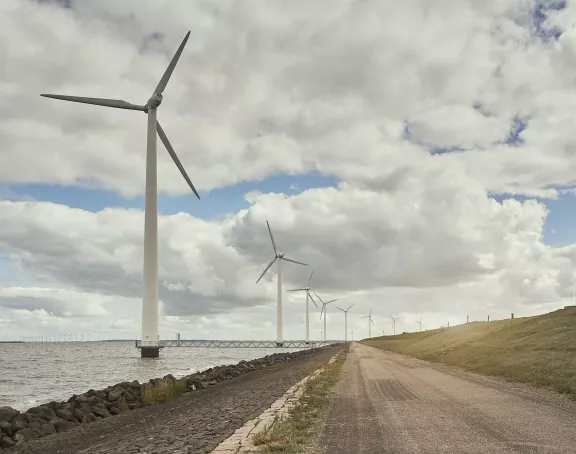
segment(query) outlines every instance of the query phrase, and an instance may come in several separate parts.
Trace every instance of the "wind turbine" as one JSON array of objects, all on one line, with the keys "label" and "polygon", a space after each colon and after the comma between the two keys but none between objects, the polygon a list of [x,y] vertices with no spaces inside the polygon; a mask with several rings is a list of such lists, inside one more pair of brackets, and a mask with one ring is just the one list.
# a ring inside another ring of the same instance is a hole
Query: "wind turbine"
[{"label": "wind turbine", "polygon": [[129,110],[141,111],[147,114],[147,146],[146,169],[144,244],[144,283],[142,321],[141,357],[159,357],[158,328],[158,243],[157,220],[157,133],[184,178],[196,197],[200,198],[196,190],[157,119],[157,110],[163,99],[162,94],[172,74],[190,35],[190,30],[186,35],[164,73],[153,93],[145,105],[137,105],[121,100],[48,94],[41,94],[41,96],[55,99]]},{"label": "wind turbine", "polygon": [[375,323],[372,320],[372,315],[371,317],[372,309],[371,307],[369,314],[369,315],[360,318],[368,318],[369,322],[369,338],[371,338],[371,325]]},{"label": "wind turbine", "polygon": [[278,274],[277,278],[278,282],[277,309],[277,341],[281,343],[283,339],[282,320],[282,281],[281,268],[282,260],[306,266],[307,264],[284,257],[284,254],[277,251],[276,244],[268,221],[266,221],[275,255],[275,258],[269,263],[256,282],[257,284],[274,263],[278,259]]},{"label": "wind turbine", "polygon": [[395,317],[393,317],[389,314],[392,320],[393,328],[394,335],[396,334],[395,329],[395,325],[396,321],[400,319],[402,317],[393,318]]},{"label": "wind turbine", "polygon": [[418,323],[420,328],[419,329],[420,333],[421,332],[422,324],[423,317],[418,321],[414,321],[417,323]]},{"label": "wind turbine", "polygon": [[306,287],[297,289],[288,290],[289,292],[302,291],[306,291],[306,341],[309,341],[309,299],[314,303],[315,307],[318,307],[312,296],[310,294],[311,289],[310,284],[312,277],[314,273],[314,269],[313,269],[310,276]]},{"label": "wind turbine", "polygon": [[322,303],[322,307],[320,317],[322,320],[322,315],[324,315],[324,329],[323,334],[324,332],[324,339],[322,340],[326,341],[327,338],[326,333],[326,306],[331,303],[338,300],[334,299],[327,302],[324,302],[314,291],[314,293],[320,301]]},{"label": "wind turbine", "polygon": [[354,304],[351,305],[347,308],[349,309],[344,310],[335,305],[335,307],[343,312],[344,312],[345,318],[345,341],[347,341],[347,314],[350,309]]}]

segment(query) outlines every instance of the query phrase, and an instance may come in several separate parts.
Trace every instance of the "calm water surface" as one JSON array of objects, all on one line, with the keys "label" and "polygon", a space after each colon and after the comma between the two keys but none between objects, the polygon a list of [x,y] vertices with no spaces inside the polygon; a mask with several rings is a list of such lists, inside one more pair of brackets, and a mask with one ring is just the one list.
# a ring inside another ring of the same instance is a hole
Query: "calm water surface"
[{"label": "calm water surface", "polygon": [[49,343],[0,344],[0,406],[9,406],[21,410],[54,400],[66,400],[73,394],[78,394],[91,389],[102,389],[118,382],[135,380],[144,381],[172,373],[176,378],[218,365],[234,364],[240,361],[261,357],[274,353],[294,351],[298,349],[261,349],[167,348],[161,351],[160,359],[141,359],[133,342],[59,342]]}]

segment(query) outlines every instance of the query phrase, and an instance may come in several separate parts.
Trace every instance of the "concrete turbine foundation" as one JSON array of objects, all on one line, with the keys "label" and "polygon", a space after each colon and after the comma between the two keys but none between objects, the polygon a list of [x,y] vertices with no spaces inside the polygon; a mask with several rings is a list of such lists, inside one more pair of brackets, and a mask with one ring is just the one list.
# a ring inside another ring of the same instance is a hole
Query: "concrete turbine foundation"
[{"label": "concrete turbine foundation", "polygon": [[157,358],[159,357],[160,347],[156,346],[153,346],[149,347],[140,347],[141,357],[142,358]]}]

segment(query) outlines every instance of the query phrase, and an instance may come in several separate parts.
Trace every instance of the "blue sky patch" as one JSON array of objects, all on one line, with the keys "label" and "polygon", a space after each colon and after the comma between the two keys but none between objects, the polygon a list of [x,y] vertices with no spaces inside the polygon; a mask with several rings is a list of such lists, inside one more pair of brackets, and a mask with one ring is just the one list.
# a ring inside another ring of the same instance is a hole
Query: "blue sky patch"
[{"label": "blue sky patch", "polygon": [[[166,215],[184,212],[205,219],[221,219],[228,215],[251,206],[244,198],[245,194],[253,191],[283,193],[290,195],[298,194],[310,188],[329,187],[336,187],[339,181],[336,177],[321,175],[317,173],[309,173],[300,175],[279,175],[270,177],[260,181],[250,181],[206,192],[200,191],[200,202],[192,193],[179,196],[172,196],[159,193],[159,213]],[[47,201],[93,212],[97,212],[109,207],[116,207],[144,209],[144,194],[127,200],[114,191],[44,184],[28,184],[22,185],[12,184],[0,187],[0,195],[7,200],[23,200],[32,199],[42,201]]]},{"label": "blue sky patch", "polygon": [[500,203],[505,199],[513,198],[522,202],[530,199],[534,199],[546,205],[549,211],[544,227],[543,238],[544,243],[553,246],[565,246],[576,242],[576,231],[573,226],[576,225],[576,196],[569,194],[560,195],[557,199],[541,199],[532,197],[503,195],[489,195]]},{"label": "blue sky patch", "polygon": [[518,117],[514,117],[512,124],[510,128],[509,133],[504,143],[508,145],[517,146],[523,144],[524,140],[519,135],[526,129],[527,125],[527,121],[523,120]]},{"label": "blue sky patch", "polygon": [[30,275],[16,268],[20,259],[13,258],[4,253],[0,253],[0,286],[21,286],[25,287],[34,285],[35,279]]},{"label": "blue sky patch", "polygon": [[535,5],[532,15],[532,25],[535,35],[539,37],[543,40],[555,40],[559,38],[563,31],[555,27],[548,27],[544,24],[548,17],[548,11],[556,11],[566,8],[566,0],[548,0],[546,1],[541,1]]}]

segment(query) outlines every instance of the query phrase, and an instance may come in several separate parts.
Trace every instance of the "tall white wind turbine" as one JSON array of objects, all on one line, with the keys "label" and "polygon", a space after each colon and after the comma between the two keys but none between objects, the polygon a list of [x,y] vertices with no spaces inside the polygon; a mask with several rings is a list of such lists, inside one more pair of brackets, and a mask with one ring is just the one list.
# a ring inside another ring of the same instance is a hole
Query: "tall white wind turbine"
[{"label": "tall white wind turbine", "polygon": [[369,338],[371,338],[371,325],[375,323],[372,320],[372,315],[371,317],[372,309],[371,307],[369,314],[360,318],[368,318],[369,324],[368,322],[369,330]]},{"label": "tall white wind turbine", "polygon": [[200,198],[198,193],[188,176],[162,128],[157,120],[157,110],[163,99],[162,95],[179,59],[191,32],[188,32],[179,47],[149,99],[145,105],[137,105],[121,100],[48,94],[41,94],[41,96],[55,99],[129,110],[141,111],[147,114],[147,147],[146,170],[144,244],[144,283],[142,321],[142,334],[141,357],[158,357],[160,348],[158,341],[158,243],[157,220],[157,133],[184,178],[196,197]]},{"label": "tall white wind turbine", "polygon": [[310,325],[309,320],[309,300],[313,300],[312,301],[316,307],[318,307],[312,296],[310,294],[311,289],[310,284],[312,277],[314,273],[314,269],[313,269],[310,276],[306,287],[297,289],[288,290],[289,292],[302,291],[306,291],[306,341],[309,341],[309,329]]},{"label": "tall white wind turbine", "polygon": [[275,255],[274,259],[269,263],[256,282],[257,284],[274,263],[278,259],[278,274],[277,278],[278,282],[277,309],[277,342],[283,342],[283,331],[282,308],[282,278],[281,269],[282,260],[306,266],[307,264],[286,258],[283,253],[279,253],[277,250],[276,244],[268,221],[266,221]]},{"label": "tall white wind turbine", "polygon": [[391,320],[392,318],[393,330],[394,335],[396,335],[395,326],[396,328],[396,321],[400,319],[402,317],[393,318],[395,317],[392,317],[389,313]]},{"label": "tall white wind turbine", "polygon": [[324,302],[314,291],[314,293],[320,301],[322,303],[322,307],[320,317],[322,320],[322,315],[324,315],[324,323],[323,340],[325,341],[327,340],[326,329],[326,314],[327,316],[326,310],[326,306],[331,303],[338,300],[334,299],[327,302]]},{"label": "tall white wind turbine", "polygon": [[418,321],[414,321],[419,324],[419,330],[421,333],[422,327],[422,323],[423,317]]},{"label": "tall white wind turbine", "polygon": [[341,309],[340,307],[336,306],[335,307],[343,312],[344,312],[345,318],[345,341],[347,341],[347,332],[348,334],[347,325],[347,314],[348,312],[354,304],[352,304],[345,310]]}]

